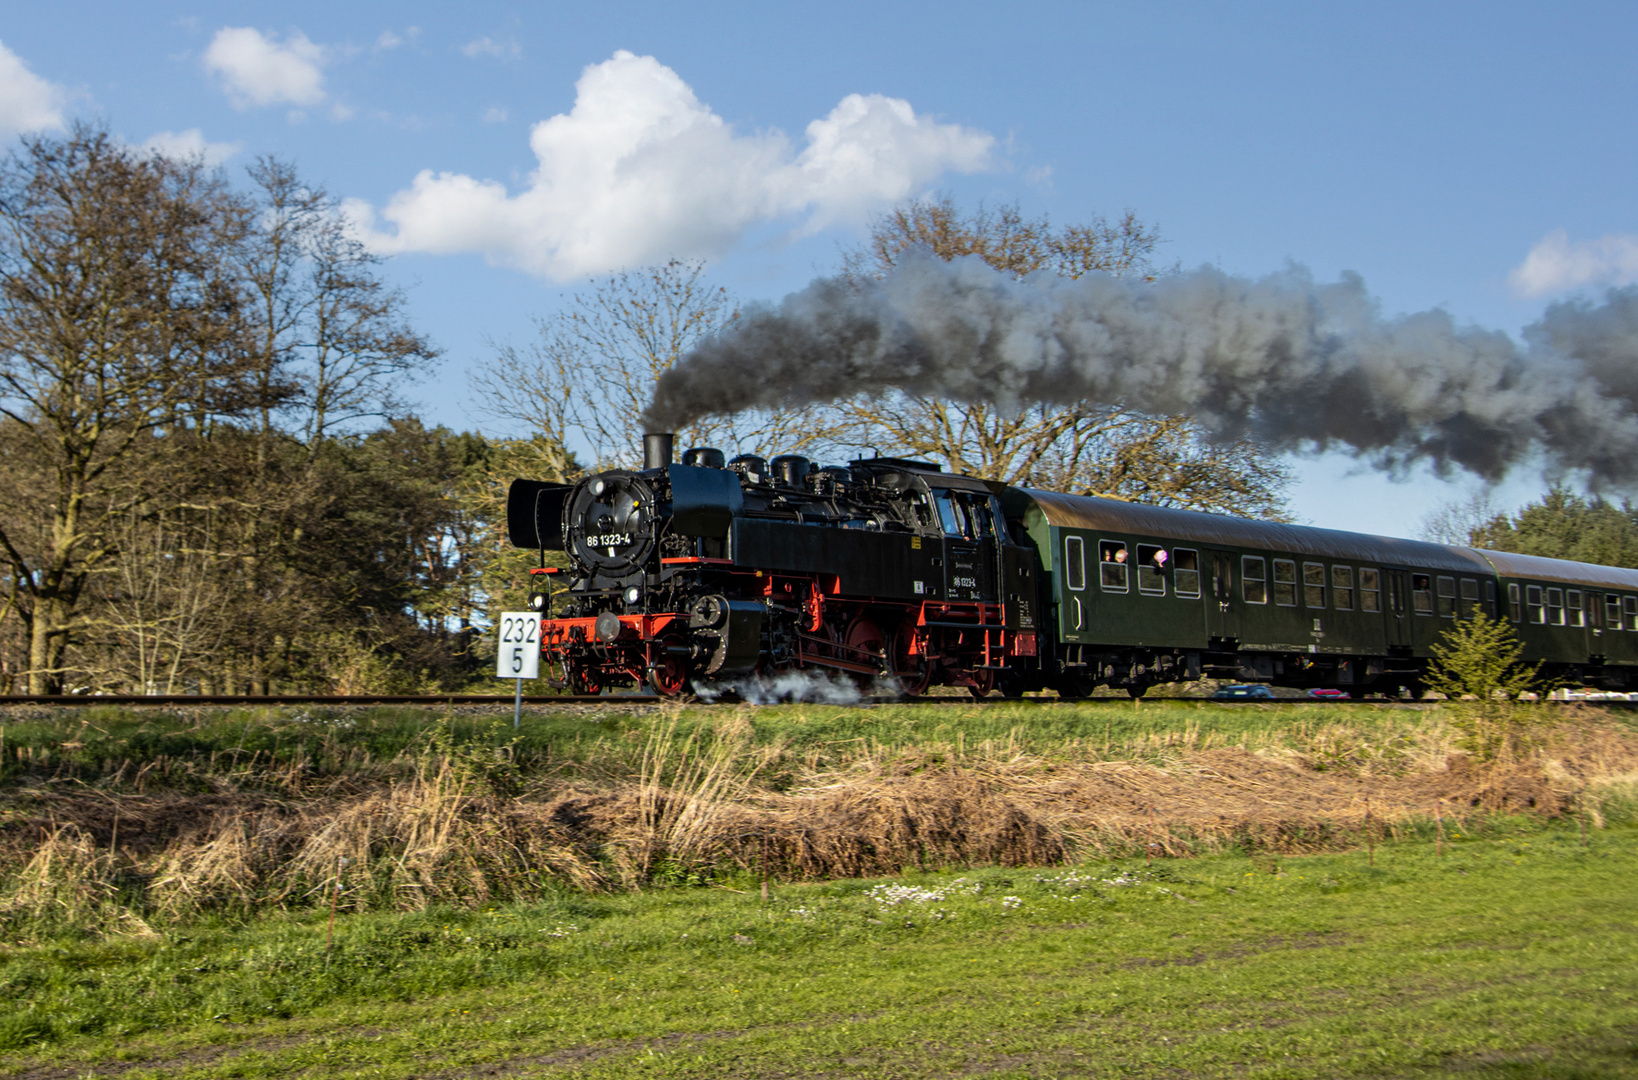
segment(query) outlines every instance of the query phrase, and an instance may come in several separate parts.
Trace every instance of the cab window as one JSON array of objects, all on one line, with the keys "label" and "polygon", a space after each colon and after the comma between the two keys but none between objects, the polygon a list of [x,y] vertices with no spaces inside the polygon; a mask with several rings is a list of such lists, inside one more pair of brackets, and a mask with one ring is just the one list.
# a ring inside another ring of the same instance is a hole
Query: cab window
[{"label": "cab window", "polygon": [[965,535],[965,525],[963,509],[951,496],[949,492],[942,492],[936,496],[936,504],[944,533],[951,537],[961,537]]}]

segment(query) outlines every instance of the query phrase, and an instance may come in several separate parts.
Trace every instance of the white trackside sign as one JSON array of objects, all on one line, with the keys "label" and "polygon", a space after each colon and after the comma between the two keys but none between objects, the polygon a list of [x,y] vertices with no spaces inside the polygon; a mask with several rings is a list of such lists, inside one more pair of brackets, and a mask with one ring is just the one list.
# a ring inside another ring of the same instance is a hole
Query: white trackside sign
[{"label": "white trackside sign", "polygon": [[499,623],[496,677],[504,679],[531,680],[538,678],[541,653],[539,639],[541,617],[536,611],[506,612],[501,614]]}]

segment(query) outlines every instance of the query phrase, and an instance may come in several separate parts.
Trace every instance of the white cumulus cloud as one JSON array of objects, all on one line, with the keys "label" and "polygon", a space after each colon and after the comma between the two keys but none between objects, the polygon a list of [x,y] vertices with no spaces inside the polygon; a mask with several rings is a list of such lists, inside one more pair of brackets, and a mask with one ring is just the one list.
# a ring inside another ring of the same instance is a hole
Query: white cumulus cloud
[{"label": "white cumulus cloud", "polygon": [[325,99],[323,67],[328,58],[328,51],[297,30],[281,42],[252,27],[225,27],[218,31],[204,54],[204,64],[207,70],[217,76],[236,108],[287,103],[298,105],[316,105]]},{"label": "white cumulus cloud", "polygon": [[1516,294],[1527,297],[1539,297],[1563,293],[1588,285],[1627,285],[1638,283],[1638,236],[1627,234],[1611,234],[1591,240],[1571,242],[1565,230],[1554,230],[1534,246],[1522,263],[1509,274],[1509,283]]},{"label": "white cumulus cloud", "polygon": [[349,212],[365,238],[381,252],[483,253],[490,261],[560,280],[675,257],[712,257],[726,250],[752,225],[783,218],[804,217],[803,230],[861,220],[872,211],[915,193],[947,171],[975,172],[991,165],[996,140],[988,133],[919,117],[906,101],[878,95],[849,95],[824,117],[807,124],[805,146],[797,153],[782,132],[737,135],[676,73],[653,58],[622,51],[582,72],[573,109],[533,125],[530,142],[539,166],[516,195],[499,182],[455,173],[423,171],[379,211],[363,202],[349,202]]},{"label": "white cumulus cloud", "polygon": [[0,42],[0,138],[25,132],[59,128],[64,124],[62,108],[68,96],[62,89],[34,74],[19,57]]},{"label": "white cumulus cloud", "polygon": [[185,159],[200,158],[208,165],[219,165],[242,151],[242,144],[235,142],[211,142],[205,139],[200,129],[192,128],[181,132],[163,131],[151,136],[141,144],[142,149],[156,152],[168,157]]}]

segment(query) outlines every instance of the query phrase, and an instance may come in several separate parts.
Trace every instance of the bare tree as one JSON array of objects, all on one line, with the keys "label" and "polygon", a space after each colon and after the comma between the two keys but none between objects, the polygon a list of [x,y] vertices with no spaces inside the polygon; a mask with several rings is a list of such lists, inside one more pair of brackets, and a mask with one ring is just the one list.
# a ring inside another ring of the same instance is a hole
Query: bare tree
[{"label": "bare tree", "polygon": [[[204,165],[142,154],[83,124],[64,139],[28,138],[0,166],[0,412],[13,423],[44,478],[44,502],[0,510],[0,544],[29,637],[28,688],[36,693],[60,689],[65,648],[83,625],[79,604],[88,580],[108,556],[132,487],[122,475],[152,435],[197,416],[240,414],[253,406],[256,391],[242,349],[238,281],[224,256],[237,248],[247,227],[247,210]],[[31,521],[43,517],[48,525],[27,542]]]},{"label": "bare tree", "polygon": [[[537,337],[526,347],[500,346],[492,359],[476,371],[470,383],[483,412],[524,425],[561,453],[541,474],[541,478],[568,478],[572,467],[569,447],[581,442],[589,447],[593,465],[633,465],[640,453],[641,415],[651,398],[655,381],[702,339],[728,326],[738,315],[737,307],[724,289],[706,282],[703,262],[674,260],[660,265],[616,273],[594,281],[588,290],[573,296],[564,310],[537,321]],[[681,444],[715,445],[763,454],[814,445],[829,431],[817,424],[815,409],[708,419],[677,433]]]},{"label": "bare tree", "polygon": [[213,666],[231,625],[221,569],[222,551],[216,531],[217,508],[200,506],[146,508],[132,504],[116,531],[117,551],[97,583],[103,596],[87,638],[104,640],[98,682],[148,694],[176,694]]},{"label": "bare tree", "polygon": [[[963,403],[900,393],[852,399],[837,406],[847,429],[846,441],[938,460],[957,471],[1003,481],[1203,510],[1278,517],[1291,476],[1282,461],[1248,440],[1213,443],[1188,417],[1143,415],[1116,403],[1084,401],[1072,406],[1035,406],[1012,412],[987,403]],[[920,245],[944,260],[975,256],[996,269],[1020,278],[1042,271],[1073,279],[1095,271],[1153,279],[1160,271],[1151,259],[1160,241],[1158,230],[1142,224],[1130,210],[1114,223],[1098,217],[1085,224],[1054,227],[1046,217],[1027,219],[1015,205],[964,212],[948,197],[910,202],[876,221],[864,246],[844,256],[845,272],[854,277],[887,275],[906,251]]]},{"label": "bare tree", "polygon": [[381,261],[352,236],[334,200],[323,190],[304,185],[291,164],[263,157],[249,171],[259,196],[257,226],[244,246],[243,271],[252,300],[254,353],[264,403],[263,430],[273,428],[272,408],[282,403],[303,443],[313,449],[325,438],[366,418],[385,419],[405,410],[397,392],[401,385],[420,376],[438,356],[438,350],[404,321],[404,295],[383,283],[377,271]]}]

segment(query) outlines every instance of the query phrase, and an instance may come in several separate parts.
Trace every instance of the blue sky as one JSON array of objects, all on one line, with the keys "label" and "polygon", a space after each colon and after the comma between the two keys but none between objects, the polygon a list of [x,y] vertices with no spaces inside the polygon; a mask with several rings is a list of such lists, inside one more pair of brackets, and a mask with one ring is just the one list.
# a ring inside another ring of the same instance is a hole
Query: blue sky
[{"label": "blue sky", "polygon": [[[1065,223],[1131,208],[1165,234],[1164,260],[1257,276],[1299,262],[1324,281],[1356,270],[1391,315],[1442,306],[1461,321],[1518,333],[1552,300],[1638,279],[1633,122],[1638,78],[1629,57],[1638,15],[1632,4],[1305,4],[967,3],[394,5],[58,3],[0,15],[0,140],[77,117],[99,119],[128,141],[205,149],[236,171],[260,153],[284,156],[371,222],[415,322],[445,349],[444,371],[418,391],[426,417],[462,428],[484,424],[466,403],[464,368],[497,341],[519,342],[591,271],[676,254],[709,256],[714,277],[743,299],[775,299],[834,268],[864,218],[900,197],[942,189],[964,203],[1013,201]],[[1291,509],[1311,523],[1409,536],[1427,511],[1474,488],[1419,475],[1398,484],[1335,456],[1302,461]],[[1525,474],[1498,493],[1503,504],[1533,497],[1542,481]],[[531,197],[537,169],[550,181]]]}]

